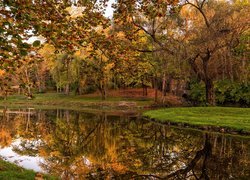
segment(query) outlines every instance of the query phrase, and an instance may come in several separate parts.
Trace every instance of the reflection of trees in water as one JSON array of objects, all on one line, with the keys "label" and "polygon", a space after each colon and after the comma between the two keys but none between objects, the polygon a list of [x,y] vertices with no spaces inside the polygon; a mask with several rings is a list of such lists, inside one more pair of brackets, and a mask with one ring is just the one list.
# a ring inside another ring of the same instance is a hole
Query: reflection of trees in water
[{"label": "reflection of trees in water", "polygon": [[[23,125],[23,121],[28,122],[28,116],[24,114],[11,114],[7,108],[6,108],[2,110],[2,114],[0,114],[0,141],[1,147],[5,147],[10,145],[12,142],[12,138],[16,136],[18,134],[19,136],[19,130],[18,128]],[[23,133],[24,131],[22,130],[21,132]]]},{"label": "reflection of trees in water", "polygon": [[[180,137],[176,138],[178,133],[166,126],[161,126],[146,122],[141,123],[140,121],[128,124],[127,128],[126,126],[127,131],[123,131],[123,139],[124,147],[120,151],[124,152],[123,161],[128,161],[127,163],[131,170],[136,169],[140,170],[142,172],[149,170],[152,172],[163,172],[161,173],[172,171],[177,168],[182,166],[185,161],[181,163],[180,159],[188,159],[190,153],[196,149],[190,149],[190,143],[195,144],[200,138],[191,139],[190,136],[186,136],[179,133]],[[130,156],[127,156],[126,152],[130,152]]]},{"label": "reflection of trees in water", "polygon": [[[207,170],[207,162],[212,153],[212,147],[208,136],[206,133],[205,140],[205,141],[202,149],[197,151],[191,161],[186,164],[185,167],[182,168],[178,170],[163,177],[161,177],[164,179],[187,179],[193,177],[191,178],[200,179],[209,179],[208,173]],[[198,167],[199,165],[199,161],[200,163],[200,167]],[[158,177],[160,179],[162,178]]]},{"label": "reflection of trees in water", "polygon": [[[184,129],[172,128],[136,118],[127,118],[124,116],[110,116],[104,113],[100,114],[81,113],[74,111],[51,110],[49,111],[38,111],[33,115],[29,117],[26,115],[12,115],[8,121],[2,117],[0,129],[5,129],[13,138],[17,135],[23,137],[22,148],[16,149],[19,154],[30,154],[33,147],[34,150],[33,154],[37,153],[46,159],[41,166],[49,172],[59,175],[63,178],[68,179],[73,178],[103,178],[114,177],[124,179],[137,178],[141,179],[145,178],[192,179],[224,179],[242,177],[249,175],[249,144],[247,140],[224,136],[216,134],[210,134],[206,138],[201,132]],[[27,142],[33,142],[38,144],[34,144],[27,145]],[[4,135],[0,131],[0,141]],[[213,150],[210,154],[210,146]],[[43,143],[38,143],[39,139]]]},{"label": "reflection of trees in water", "polygon": [[81,157],[84,151],[83,150],[86,145],[83,139],[86,138],[86,127],[81,126],[85,124],[79,122],[81,114],[67,111],[57,111],[57,114],[53,123],[51,128],[51,132],[47,136],[45,144],[41,149],[41,151],[46,160],[44,164],[42,165],[48,172],[55,173],[59,174],[66,178],[74,177],[78,164],[82,161]]},{"label": "reflection of trees in water", "polygon": [[[211,142],[213,151],[212,156],[209,158],[208,163],[209,174],[211,174],[211,179],[246,179],[250,178],[250,155],[249,151],[250,147],[249,139],[243,139],[245,138],[235,140],[235,138],[218,135],[213,135],[211,138]],[[218,173],[213,173],[216,172]]]}]

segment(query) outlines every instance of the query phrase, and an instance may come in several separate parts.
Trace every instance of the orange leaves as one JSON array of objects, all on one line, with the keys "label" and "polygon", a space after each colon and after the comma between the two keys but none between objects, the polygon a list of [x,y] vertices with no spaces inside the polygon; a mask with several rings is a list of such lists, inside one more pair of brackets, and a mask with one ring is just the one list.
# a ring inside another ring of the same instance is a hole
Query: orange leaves
[{"label": "orange leaves", "polygon": [[171,5],[175,5],[180,1],[178,0],[157,0],[157,3],[160,4],[161,3]]},{"label": "orange leaves", "polygon": [[126,166],[118,162],[114,162],[110,164],[111,168],[116,172],[118,172],[122,174],[126,172],[128,169]]},{"label": "orange leaves", "polygon": [[5,74],[5,70],[1,70],[0,68],[0,76],[3,76]]},{"label": "orange leaves", "polygon": [[12,138],[10,132],[7,131],[3,129],[1,129],[0,132],[0,145],[2,148],[7,146],[11,144],[12,140]]},{"label": "orange leaves", "polygon": [[125,39],[125,33],[123,31],[119,31],[116,36],[116,37],[121,39]]}]

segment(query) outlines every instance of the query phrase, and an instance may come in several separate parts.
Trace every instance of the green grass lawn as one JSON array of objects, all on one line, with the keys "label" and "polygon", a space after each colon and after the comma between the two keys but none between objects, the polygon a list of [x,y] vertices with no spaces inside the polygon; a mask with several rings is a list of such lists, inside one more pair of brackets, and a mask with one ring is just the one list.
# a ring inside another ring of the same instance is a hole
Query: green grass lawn
[{"label": "green grass lawn", "polygon": [[236,130],[242,130],[250,132],[250,108],[241,108],[221,107],[189,107],[185,108],[168,108],[156,110],[151,110],[143,113],[143,115],[148,117],[152,119],[155,119],[161,122],[170,122],[185,123],[193,125],[204,126],[215,126],[232,128]]},{"label": "green grass lawn", "polygon": [[[1,159],[0,160],[0,179],[3,180],[19,180],[23,179],[28,180],[34,180],[36,176],[37,173],[31,170],[27,170],[16,165],[5,161]],[[43,179],[53,180],[58,178],[53,177],[48,175],[43,175],[41,174],[39,175],[43,177]]]},{"label": "green grass lawn", "polygon": [[99,97],[89,97],[77,95],[78,96],[72,95],[67,95],[56,93],[45,93],[43,94],[34,94],[35,98],[31,100],[29,100],[23,95],[13,95],[8,97],[7,100],[0,100],[0,104],[1,106],[8,105],[40,105],[51,106],[72,107],[99,107],[103,106],[112,107],[117,107],[121,101],[132,102],[134,102],[136,107],[141,107],[150,105],[153,101],[149,99],[132,99],[116,97],[109,97],[104,101]]}]

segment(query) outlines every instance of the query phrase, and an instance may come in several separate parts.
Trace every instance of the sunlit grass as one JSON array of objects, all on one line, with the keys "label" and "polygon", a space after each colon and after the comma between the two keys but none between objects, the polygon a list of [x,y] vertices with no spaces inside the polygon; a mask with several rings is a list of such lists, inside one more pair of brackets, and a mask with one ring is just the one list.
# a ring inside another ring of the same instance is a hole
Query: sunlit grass
[{"label": "sunlit grass", "polygon": [[181,123],[186,123],[194,125],[206,126],[216,126],[233,128],[238,130],[242,130],[250,132],[250,108],[240,108],[220,107],[191,107],[187,108],[168,108],[148,111],[143,114],[144,115],[162,122],[168,122],[166,121]]}]

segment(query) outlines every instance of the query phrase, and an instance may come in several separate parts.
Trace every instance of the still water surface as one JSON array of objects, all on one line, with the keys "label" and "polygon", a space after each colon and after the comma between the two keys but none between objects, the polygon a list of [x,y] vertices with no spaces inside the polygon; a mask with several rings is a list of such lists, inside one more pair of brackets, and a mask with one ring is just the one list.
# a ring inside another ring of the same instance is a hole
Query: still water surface
[{"label": "still water surface", "polygon": [[0,156],[7,161],[13,162],[23,167],[37,171],[56,175],[64,179],[156,179],[160,178],[171,179],[250,179],[250,138],[242,137],[237,137],[220,134],[208,133],[158,124],[150,121],[141,119],[139,115],[135,113],[101,113],[97,112],[93,113],[67,110],[45,110],[23,109],[13,110],[5,109],[0,111]]}]

